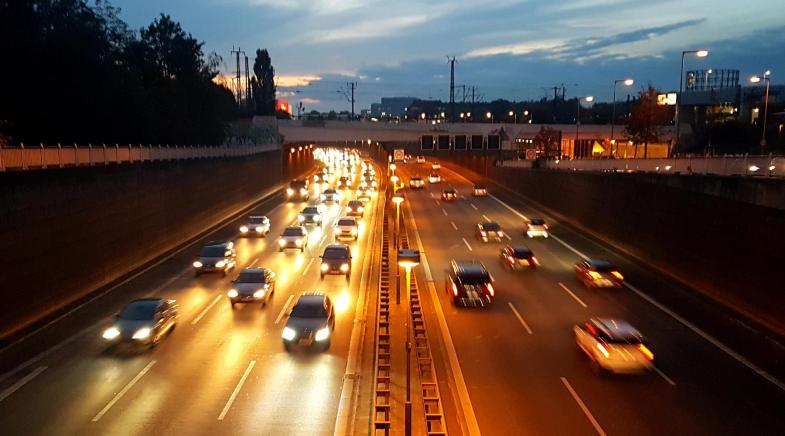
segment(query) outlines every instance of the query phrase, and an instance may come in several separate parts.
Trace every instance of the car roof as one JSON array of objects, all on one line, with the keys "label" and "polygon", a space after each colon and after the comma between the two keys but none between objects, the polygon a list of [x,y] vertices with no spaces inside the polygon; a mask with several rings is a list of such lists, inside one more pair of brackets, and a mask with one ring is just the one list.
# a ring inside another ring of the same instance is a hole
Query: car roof
[{"label": "car roof", "polygon": [[312,305],[323,305],[328,297],[325,293],[318,291],[308,291],[302,293],[298,299],[296,303],[297,305],[301,304]]},{"label": "car roof", "polygon": [[357,222],[356,218],[352,216],[345,216],[338,219],[339,222],[343,220],[350,220],[356,224]]},{"label": "car roof", "polygon": [[624,320],[612,318],[592,318],[590,321],[594,326],[612,340],[623,340],[629,338],[643,339],[643,335],[629,323]]},{"label": "car roof", "polygon": [[240,271],[240,273],[246,273],[244,272],[253,273],[262,273],[266,271],[266,268],[260,267],[247,267]]},{"label": "car roof", "polygon": [[488,273],[482,262],[474,260],[470,261],[459,261],[453,260],[452,262],[453,268],[456,273],[460,275],[466,274],[470,275],[477,274],[488,274]]},{"label": "car roof", "polygon": [[349,246],[345,244],[337,243],[330,243],[332,244],[328,244],[325,248],[325,252],[328,249],[334,248],[347,249],[345,250],[349,251]]},{"label": "car roof", "polygon": [[614,264],[610,262],[605,260],[590,259],[586,261],[589,266],[593,268],[615,268]]},{"label": "car roof", "polygon": [[531,254],[533,253],[531,249],[527,247],[507,247],[512,250],[515,255],[526,255]]},{"label": "car roof", "polygon": [[488,221],[490,222],[485,222],[479,223],[482,228],[501,228],[501,227],[498,223],[493,221]]},{"label": "car roof", "polygon": [[351,204],[354,203],[354,204],[361,203],[363,203],[358,200],[351,200],[347,203]]},{"label": "car roof", "polygon": [[319,209],[317,206],[308,206],[304,208],[303,211],[304,213],[307,210],[316,210],[318,213]]},{"label": "car roof", "polygon": [[217,246],[215,247],[221,246],[225,248],[232,248],[233,246],[233,242],[225,241],[209,241],[202,247],[208,247]]}]

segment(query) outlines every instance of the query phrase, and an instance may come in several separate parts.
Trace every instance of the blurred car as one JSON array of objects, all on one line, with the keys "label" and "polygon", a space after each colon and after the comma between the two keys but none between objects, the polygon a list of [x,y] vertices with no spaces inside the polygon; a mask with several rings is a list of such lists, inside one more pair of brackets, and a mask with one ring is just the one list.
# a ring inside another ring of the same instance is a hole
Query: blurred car
[{"label": "blurred car", "polygon": [[445,280],[445,288],[454,305],[481,307],[487,306],[491,304],[495,296],[495,290],[492,284],[492,278],[482,263],[478,261],[458,261],[452,260],[450,269],[447,272]]},{"label": "blurred car", "polygon": [[265,216],[250,216],[245,224],[241,225],[240,230],[241,235],[244,236],[254,235],[259,236],[266,236],[270,231],[270,220]]},{"label": "blurred car", "polygon": [[615,373],[631,373],[651,370],[654,355],[641,333],[624,320],[608,318],[593,318],[581,325],[575,325],[573,329],[577,345],[592,361],[600,372],[607,371]]},{"label": "blurred car", "polygon": [[175,328],[178,316],[178,306],[174,300],[154,298],[132,300],[116,317],[112,325],[103,331],[102,338],[111,346],[121,343],[144,345],[151,347],[156,346],[164,336]]},{"label": "blurred car", "polygon": [[309,184],[308,180],[303,180],[295,179],[290,182],[286,190],[286,195],[288,200],[292,201],[296,200],[303,201],[308,201],[310,197],[309,192]]},{"label": "blurred car", "polygon": [[351,177],[347,176],[343,176],[338,179],[337,183],[336,183],[339,188],[344,189],[350,189],[352,185],[352,181]]},{"label": "blurred car", "polygon": [[540,237],[549,238],[548,226],[544,219],[540,218],[532,218],[526,225],[525,233],[529,238]]},{"label": "blurred car", "polygon": [[433,163],[431,166],[431,167],[433,171],[437,171],[441,169],[441,165],[438,163]]},{"label": "blurred car", "polygon": [[351,259],[352,261],[351,251],[348,245],[335,243],[337,244],[327,244],[321,257],[320,274],[320,278],[324,280],[324,276],[328,274],[335,275],[345,275],[346,279],[349,280],[351,273]]},{"label": "blurred car", "polygon": [[314,225],[321,226],[323,221],[322,211],[320,207],[313,206],[309,206],[304,208],[298,216],[298,222],[302,225]]},{"label": "blurred car", "polygon": [[232,281],[233,286],[227,293],[232,309],[238,303],[261,303],[262,306],[266,306],[275,290],[275,273],[266,268],[256,267],[258,268],[246,268]]},{"label": "blurred car", "polygon": [[410,189],[420,189],[424,188],[425,183],[423,179],[419,176],[412,176],[409,181],[409,185]]},{"label": "blurred car", "polygon": [[303,252],[308,242],[308,236],[305,227],[301,226],[293,226],[285,228],[278,241],[279,253],[287,249],[297,249]]},{"label": "blurred car", "polygon": [[448,188],[443,190],[441,195],[441,199],[445,201],[456,201],[458,198],[458,194],[456,189],[452,188]]},{"label": "blurred car", "polygon": [[416,158],[416,163],[419,164],[425,164],[426,162],[426,161],[425,157],[421,155],[417,155]]},{"label": "blurred car", "polygon": [[486,242],[493,241],[497,242],[501,242],[501,240],[504,236],[504,233],[499,224],[495,222],[484,222],[478,224],[476,228],[475,235],[477,239]]},{"label": "blurred car", "polygon": [[326,294],[319,292],[305,292],[300,296],[290,312],[287,322],[282,332],[283,347],[289,352],[294,345],[307,346],[319,346],[325,350],[329,349],[335,325],[335,316],[333,304]]},{"label": "blurred car", "polygon": [[348,216],[356,217],[361,218],[364,216],[364,203],[359,200],[352,200],[347,203],[346,212]]},{"label": "blurred car", "polygon": [[334,232],[334,236],[336,241],[340,241],[345,239],[349,239],[354,241],[358,240],[359,236],[359,226],[355,218],[347,216],[348,217],[343,217],[338,220],[335,226]]},{"label": "blurred car", "polygon": [[483,185],[475,184],[473,188],[473,196],[476,197],[486,197],[488,194],[487,190]]},{"label": "blurred car", "polygon": [[429,175],[429,183],[434,184],[441,182],[441,178],[437,173],[433,173]]},{"label": "blurred car", "polygon": [[320,196],[320,200],[324,203],[338,203],[341,199],[341,194],[334,189],[326,189]]},{"label": "blurred car", "polygon": [[198,257],[192,264],[195,270],[197,276],[202,273],[211,272],[220,272],[225,276],[228,272],[236,266],[236,254],[233,242],[220,242],[210,241],[202,248]]},{"label": "blurred car", "polygon": [[503,265],[514,270],[520,269],[537,268],[540,263],[532,251],[532,250],[526,247],[518,247],[506,246],[500,250],[500,257]]},{"label": "blurred car", "polygon": [[619,272],[618,268],[609,261],[589,259],[575,264],[576,277],[580,281],[587,287],[621,287],[624,279],[623,275]]},{"label": "blurred car", "polygon": [[362,188],[361,186],[361,188],[357,190],[356,194],[358,200],[363,202],[366,203],[370,201],[371,197],[371,190],[367,188]]}]

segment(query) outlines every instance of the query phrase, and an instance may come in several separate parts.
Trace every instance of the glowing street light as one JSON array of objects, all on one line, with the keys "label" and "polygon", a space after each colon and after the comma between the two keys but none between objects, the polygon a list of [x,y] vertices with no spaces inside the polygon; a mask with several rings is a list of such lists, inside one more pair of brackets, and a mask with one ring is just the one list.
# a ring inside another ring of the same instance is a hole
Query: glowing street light
[{"label": "glowing street light", "polygon": [[[614,131],[616,119],[616,89],[618,84],[621,83],[625,86],[631,86],[634,84],[634,80],[631,78],[626,78],[624,79],[618,79],[614,80],[613,93],[613,104],[611,126],[611,141],[613,144],[614,138]],[[611,146],[611,149],[609,155],[612,155],[613,151]]]},{"label": "glowing street light", "polygon": [[512,110],[511,109],[508,113],[508,116],[512,118],[513,118],[514,124],[517,124],[517,113],[516,113]]},{"label": "glowing street light", "polygon": [[750,83],[759,83],[764,80],[766,86],[765,90],[764,111],[762,129],[760,144],[761,146],[761,154],[765,153],[766,140],[765,136],[766,132],[768,104],[770,84],[770,79],[771,71],[766,69],[762,76],[755,75],[750,78]]},{"label": "glowing street light", "polygon": [[674,120],[675,126],[675,136],[672,140],[673,147],[672,147],[674,155],[678,154],[678,151],[680,139],[680,124],[679,117],[681,101],[681,97],[683,92],[684,68],[685,56],[688,54],[693,54],[697,57],[702,58],[708,56],[709,52],[707,49],[699,49],[695,50],[690,50],[682,51],[680,74],[680,79],[679,81],[680,85],[675,108]]},{"label": "glowing street light", "polygon": [[582,102],[590,103],[594,101],[594,97],[592,96],[587,96],[583,98],[578,100],[577,110],[576,123],[576,127],[575,144],[573,145],[577,146],[579,134],[580,120],[580,111]]},{"label": "glowing street light", "polygon": [[492,124],[493,122],[493,116],[491,112],[489,111],[488,113],[487,111],[485,115],[488,120],[489,118]]},{"label": "glowing street light", "polygon": [[[405,345],[406,353],[406,388],[405,411],[404,417],[405,423],[405,434],[410,436],[411,432],[411,344],[411,337],[409,321],[411,318],[408,313],[405,317],[406,321],[406,341]],[[401,249],[397,251],[398,266],[405,268],[407,298],[410,298],[411,290],[411,269],[420,264],[420,254],[418,250],[405,249]]]}]

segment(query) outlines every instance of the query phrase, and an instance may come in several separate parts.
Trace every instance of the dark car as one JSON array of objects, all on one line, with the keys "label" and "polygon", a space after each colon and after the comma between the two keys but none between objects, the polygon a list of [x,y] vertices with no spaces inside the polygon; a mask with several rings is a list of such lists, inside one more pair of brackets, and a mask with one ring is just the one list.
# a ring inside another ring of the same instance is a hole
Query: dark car
[{"label": "dark car", "polygon": [[175,300],[171,300],[155,298],[133,300],[117,315],[113,325],[103,331],[102,336],[105,341],[112,346],[121,343],[142,345],[153,347],[168,333],[174,330],[178,316],[178,307]]},{"label": "dark car", "polygon": [[457,200],[458,196],[457,190],[453,188],[447,188],[442,191],[441,199],[444,201],[453,201]]},{"label": "dark car", "polygon": [[261,303],[262,306],[266,306],[275,290],[275,273],[267,268],[245,268],[233,281],[233,287],[226,293],[233,308],[238,303]]},{"label": "dark car", "polygon": [[341,176],[336,183],[337,186],[342,189],[350,189],[352,186],[352,181],[351,177],[347,176]]},{"label": "dark car", "polygon": [[492,284],[492,278],[482,263],[478,261],[457,261],[453,260],[445,278],[445,285],[447,294],[451,299],[454,305],[478,307],[483,307],[491,304],[495,296],[495,290]]},{"label": "dark car", "polygon": [[477,239],[486,242],[493,241],[500,242],[502,237],[504,237],[504,233],[499,224],[495,222],[484,222],[477,225],[475,235]]},{"label": "dark car", "polygon": [[301,225],[307,225],[311,224],[321,226],[323,217],[322,213],[320,208],[315,206],[310,206],[304,208],[298,216],[298,220]]},{"label": "dark car", "polygon": [[345,244],[327,244],[321,258],[320,273],[322,280],[326,274],[332,274],[345,275],[347,280],[349,280],[351,272],[351,262],[352,258],[349,246]]},{"label": "dark car", "polygon": [[500,256],[502,264],[507,267],[514,270],[528,268],[535,268],[539,266],[539,261],[532,251],[532,250],[526,247],[519,247],[505,246],[500,252]]},{"label": "dark car", "polygon": [[309,184],[308,180],[301,180],[295,179],[290,182],[288,187],[286,190],[287,199],[291,201],[308,201],[310,197],[309,192]]},{"label": "dark car", "polygon": [[294,345],[311,346],[319,345],[324,351],[330,347],[331,339],[335,326],[335,317],[333,305],[330,299],[326,294],[319,292],[306,292],[301,295],[293,307],[282,333],[282,338],[285,349],[289,351]]},{"label": "dark car", "polygon": [[588,287],[621,287],[624,279],[623,275],[619,272],[618,268],[610,262],[603,260],[599,260],[590,259],[575,264],[576,278]]},{"label": "dark car", "polygon": [[350,216],[362,218],[364,215],[364,203],[359,200],[352,200],[348,202],[346,210],[347,216]]},{"label": "dark car", "polygon": [[228,272],[236,266],[236,254],[233,242],[208,242],[202,249],[198,257],[192,264],[195,270],[196,275],[207,272],[220,272],[225,276]]}]

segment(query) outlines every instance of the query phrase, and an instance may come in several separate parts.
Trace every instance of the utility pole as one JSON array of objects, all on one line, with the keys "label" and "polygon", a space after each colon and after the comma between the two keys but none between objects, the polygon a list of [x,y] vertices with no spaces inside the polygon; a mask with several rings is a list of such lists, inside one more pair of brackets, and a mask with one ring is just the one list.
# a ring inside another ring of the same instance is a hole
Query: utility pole
[{"label": "utility pole", "polygon": [[247,109],[251,111],[253,99],[251,95],[251,89],[249,77],[249,70],[248,57],[244,55],[245,61],[245,85],[246,101]]},{"label": "utility pole", "polygon": [[354,111],[355,99],[354,94],[357,83],[355,82],[350,82],[348,85],[350,86],[351,92],[351,100],[350,98],[351,106],[351,112],[352,120],[356,119],[355,118],[355,109]]},{"label": "utility pole", "polygon": [[450,90],[450,116],[449,121],[454,123],[455,115],[455,63],[456,60],[454,56],[451,58],[448,57],[448,61],[450,64],[451,71]]},{"label": "utility pole", "polygon": [[237,103],[240,107],[242,100],[242,94],[241,75],[240,56],[241,52],[244,56],[245,54],[239,46],[235,50],[234,45],[230,53],[237,55],[236,56],[236,85],[235,89],[237,98]]}]

